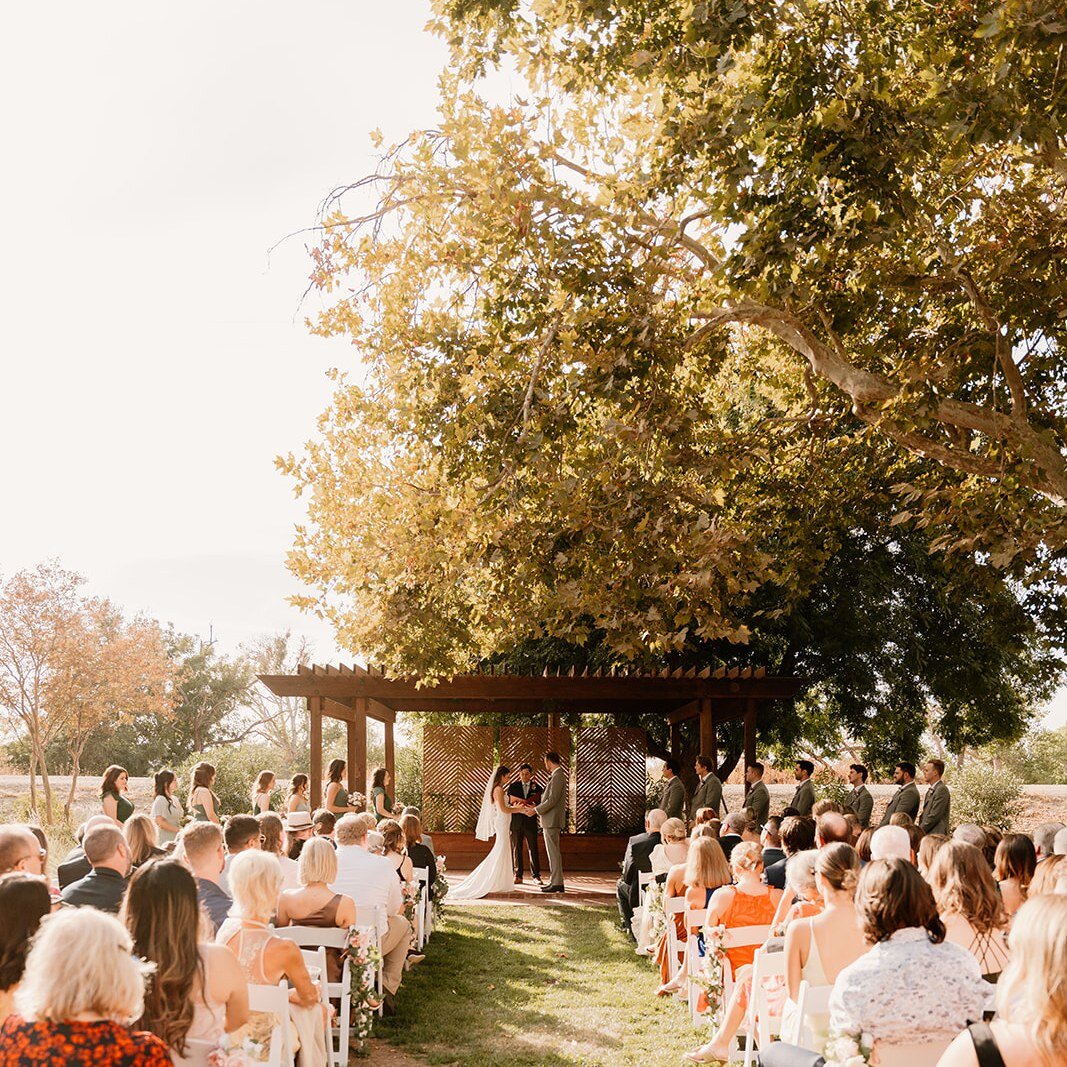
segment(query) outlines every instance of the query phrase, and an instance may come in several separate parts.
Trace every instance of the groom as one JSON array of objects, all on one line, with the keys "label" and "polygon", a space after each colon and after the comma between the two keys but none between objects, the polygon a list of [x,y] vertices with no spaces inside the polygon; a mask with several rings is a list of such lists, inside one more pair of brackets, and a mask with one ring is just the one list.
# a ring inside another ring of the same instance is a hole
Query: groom
[{"label": "groom", "polygon": [[540,817],[550,868],[549,884],[542,887],[542,892],[561,893],[565,891],[560,843],[560,836],[566,822],[567,808],[567,775],[558,752],[550,751],[545,754],[544,762],[548,777],[541,803],[534,808]]}]

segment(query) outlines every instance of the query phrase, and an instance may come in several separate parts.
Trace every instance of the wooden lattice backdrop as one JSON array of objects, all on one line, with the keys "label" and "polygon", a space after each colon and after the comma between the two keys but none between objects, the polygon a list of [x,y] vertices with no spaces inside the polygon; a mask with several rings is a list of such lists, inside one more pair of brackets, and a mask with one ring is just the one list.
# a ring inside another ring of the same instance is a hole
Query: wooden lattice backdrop
[{"label": "wooden lattice backdrop", "polygon": [[488,726],[425,725],[423,736],[423,818],[428,829],[452,832],[472,832],[475,828],[486,786],[494,768],[494,727]]},{"label": "wooden lattice backdrop", "polygon": [[533,767],[535,778],[543,787],[548,779],[543,759],[544,753],[553,749],[559,752],[563,759],[569,775],[568,826],[571,824],[575,799],[573,770],[571,764],[571,739],[569,727],[563,726],[552,732],[546,727],[513,727],[505,726],[500,728],[499,748],[501,762],[516,772],[520,763],[527,762]]},{"label": "wooden lattice backdrop", "polygon": [[647,738],[643,729],[598,726],[576,730],[572,776],[575,804],[575,825],[578,832],[623,833],[640,831],[645,811]]}]

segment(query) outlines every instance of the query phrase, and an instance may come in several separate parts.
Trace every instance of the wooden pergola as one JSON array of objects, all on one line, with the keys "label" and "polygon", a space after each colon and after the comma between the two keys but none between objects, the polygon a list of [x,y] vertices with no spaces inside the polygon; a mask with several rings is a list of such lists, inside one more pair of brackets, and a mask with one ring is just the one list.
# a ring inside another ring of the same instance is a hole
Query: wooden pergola
[{"label": "wooden pergola", "polygon": [[345,722],[347,729],[347,767],[349,791],[365,792],[367,779],[367,719],[384,723],[386,769],[395,777],[394,726],[397,712],[516,713],[547,715],[550,738],[560,730],[559,715],[565,712],[613,714],[638,712],[662,714],[670,723],[672,753],[680,752],[680,724],[699,718],[700,750],[717,761],[717,726],[730,720],[744,720],[744,766],[756,761],[756,719],[762,703],[793,698],[803,684],[797,678],[768,676],[763,669],[703,669],[619,672],[575,671],[525,675],[490,673],[461,675],[429,685],[414,677],[392,677],[370,666],[315,666],[299,668],[296,675],[260,675],[260,680],[277,696],[305,698],[310,716],[310,773],[312,798],[321,796],[323,767],[322,728],[324,716]]}]

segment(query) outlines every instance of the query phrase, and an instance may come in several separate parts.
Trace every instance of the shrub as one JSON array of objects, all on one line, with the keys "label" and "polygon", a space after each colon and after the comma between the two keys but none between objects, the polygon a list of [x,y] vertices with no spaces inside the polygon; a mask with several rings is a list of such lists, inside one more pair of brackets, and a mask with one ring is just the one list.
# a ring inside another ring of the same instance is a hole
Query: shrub
[{"label": "shrub", "polygon": [[846,798],[849,793],[849,786],[836,774],[831,770],[823,768],[816,772],[812,779],[817,800],[824,799],[835,801],[843,806]]},{"label": "shrub", "polygon": [[987,764],[973,761],[955,770],[946,778],[952,792],[951,816],[953,824],[968,823],[993,826],[1005,830],[1011,827],[1019,810],[1021,793],[1021,783],[1018,777],[1006,770],[995,774]]}]

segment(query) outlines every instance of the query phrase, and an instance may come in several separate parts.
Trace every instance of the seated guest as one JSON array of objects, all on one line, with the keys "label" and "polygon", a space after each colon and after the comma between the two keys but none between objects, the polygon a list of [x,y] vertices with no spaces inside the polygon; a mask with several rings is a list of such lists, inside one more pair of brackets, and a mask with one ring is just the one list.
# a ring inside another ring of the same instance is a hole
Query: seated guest
[{"label": "seated guest", "polygon": [[905,812],[899,812],[893,814],[886,825],[897,826],[907,828],[915,824],[912,816]]},{"label": "seated guest", "polygon": [[321,836],[333,841],[333,837],[337,818],[333,813],[324,809],[319,809],[314,813],[313,820],[313,836]]},{"label": "seated guest", "polygon": [[0,913],[3,917],[0,927],[0,1024],[13,1012],[13,999],[23,975],[27,952],[43,917],[51,913],[52,901],[43,877],[18,871],[14,871],[0,876]]},{"label": "seated guest", "polygon": [[726,815],[722,823],[720,834],[720,844],[727,859],[729,860],[733,848],[742,841],[742,836],[748,823],[748,817],[742,812],[732,812]]},{"label": "seated guest", "polygon": [[[22,981],[15,998],[16,1011],[0,1029],[0,1067],[23,1067],[30,1064],[51,1064],[71,1067],[172,1067],[171,1055],[164,1041],[152,1034],[134,1031],[129,1025],[143,1013],[147,967],[134,957],[132,942],[125,928],[115,917],[90,908],[60,910],[43,924],[29,951]],[[118,827],[109,819],[110,828],[121,837]]]},{"label": "seated guest", "polygon": [[[998,827],[992,826],[982,826],[982,829],[986,836],[985,844],[981,848],[981,849],[991,872],[994,866],[996,850],[1003,836],[1002,832]],[[1067,846],[1067,837],[1065,837],[1065,846]]]},{"label": "seated guest", "polygon": [[652,850],[650,857],[651,872],[657,881],[664,881],[667,873],[674,866],[685,863],[688,853],[689,842],[683,821],[676,818],[667,818],[660,826],[660,841]]},{"label": "seated guest", "polygon": [[1038,864],[1055,853],[1054,843],[1057,833],[1066,828],[1062,822],[1047,822],[1039,825],[1031,832]]},{"label": "seated guest", "polygon": [[246,1022],[249,1014],[247,982],[236,959],[226,947],[200,941],[201,919],[196,879],[181,862],[172,859],[149,862],[132,874],[122,916],[133,941],[133,952],[140,958],[156,965],[146,991],[144,1010],[136,1026],[156,1034],[170,1047],[178,1064],[188,1053],[188,1041],[217,1043],[224,1033],[233,1032]]},{"label": "seated guest", "polygon": [[76,835],[77,844],[58,867],[57,874],[57,881],[61,890],[89,873],[92,865],[85,856],[83,845],[85,835],[96,826],[111,826],[115,824],[111,818],[105,815],[97,815],[92,817],[80,826]]},{"label": "seated guest", "polygon": [[383,856],[392,865],[398,876],[400,881],[405,883],[413,880],[413,864],[406,852],[404,833],[396,819],[388,818],[379,821],[377,828],[383,839]]},{"label": "seated guest", "polygon": [[843,805],[834,800],[828,798],[824,798],[815,802],[812,808],[811,817],[818,821],[820,817],[828,813],[844,815],[844,809]]},{"label": "seated guest", "polygon": [[[791,816],[783,819],[780,830],[782,844],[786,858],[815,847],[815,824],[813,820],[800,816]],[[767,884],[784,892],[787,860],[783,859],[766,869],[764,877]]]},{"label": "seated guest", "polygon": [[220,881],[224,864],[223,832],[217,823],[198,821],[186,827],[179,836],[186,861],[196,880],[198,899],[212,925],[212,934],[216,933],[229,914],[232,906],[232,898],[221,888]]},{"label": "seated guest", "polygon": [[816,817],[815,843],[817,848],[821,848],[828,844],[842,842],[848,844],[851,836],[851,829],[846,818],[840,812],[828,811]]},{"label": "seated guest", "polygon": [[968,824],[964,823],[956,827],[951,836],[953,840],[960,841],[972,845],[980,850],[984,850],[987,842],[987,835],[983,828],[975,824]]},{"label": "seated guest", "polygon": [[870,863],[871,857],[870,843],[874,832],[872,828],[868,827],[862,830],[855,844],[856,850],[860,858],[862,864]]},{"label": "seated guest", "polygon": [[[633,918],[640,905],[640,887],[639,874],[651,872],[651,853],[661,841],[661,828],[667,817],[663,809],[653,808],[645,814],[645,832],[629,838],[624,855],[621,876],[617,883],[617,899],[622,929],[628,932],[633,929]],[[637,929],[638,952],[648,949],[650,923],[650,916],[646,910],[642,910]]]},{"label": "seated guest", "polygon": [[151,859],[165,856],[163,850],[157,847],[157,834],[155,824],[149,816],[141,814],[130,815],[124,825],[123,830],[130,852],[131,869],[135,869]]},{"label": "seated guest", "polygon": [[846,812],[844,816],[848,824],[850,833],[848,843],[854,846],[860,835],[863,829],[862,825],[858,816],[850,812]]},{"label": "seated guest", "polygon": [[[783,1014],[783,1030],[795,1016],[801,980],[812,986],[832,985],[841,971],[865,953],[868,947],[859,927],[855,905],[855,892],[861,868],[858,854],[847,844],[834,843],[815,853],[815,882],[824,905],[822,911],[809,918],[799,918],[788,926],[785,941],[787,1000]],[[816,1047],[809,1042],[817,1035],[808,1033],[800,1043],[806,1047]],[[818,1020],[820,1032],[824,1030],[828,1018]]]},{"label": "seated guest", "polygon": [[287,814],[285,820],[285,855],[292,861],[298,861],[305,843],[311,838],[313,831],[312,819],[309,813],[302,811],[294,811]]},{"label": "seated guest", "polygon": [[437,879],[437,868],[436,857],[432,851],[422,840],[421,822],[416,815],[405,814],[400,817],[399,823],[404,833],[407,853],[411,860],[414,868],[427,868],[429,884],[431,888]]},{"label": "seated guest", "polygon": [[[402,811],[401,816],[411,815],[419,819],[421,824],[421,812],[419,808],[412,806],[405,806]],[[435,851],[431,835],[422,829],[422,839],[421,843],[427,847],[431,852]]]},{"label": "seated guest", "polygon": [[236,856],[246,851],[260,848],[262,834],[259,823],[253,815],[239,814],[226,818],[223,831],[226,850],[225,865],[219,883],[224,892],[229,893],[228,874],[231,865]]},{"label": "seated guest", "polygon": [[939,1061],[939,1067],[979,1067],[999,1063],[1007,1067],[1050,1067],[1067,1061],[1067,896],[1047,896],[1028,900],[1018,911],[1011,932],[1012,958],[1002,975],[998,988],[998,1013],[991,1025],[976,1020],[952,1044]]},{"label": "seated guest", "polygon": [[921,875],[927,880],[930,867],[938,851],[951,840],[947,835],[933,834],[928,834],[923,837],[916,855],[916,865]]},{"label": "seated guest", "polygon": [[[707,924],[711,926],[722,925],[728,929],[770,925],[782,895],[781,891],[762,882],[763,870],[761,851],[757,843],[743,842],[735,847],[730,862],[736,884],[715,890],[708,906]],[[729,1059],[730,1051],[743,1018],[747,1003],[750,968],[758,946],[751,945],[726,949],[726,957],[736,984],[718,1027],[709,1042],[694,1051],[685,1054],[685,1059],[695,1063]]]},{"label": "seated guest", "polygon": [[259,827],[260,834],[259,838],[261,851],[276,858],[282,873],[284,889],[295,889],[299,886],[297,861],[290,859],[285,853],[282,821],[277,814],[267,811],[255,817]]},{"label": "seated guest", "polygon": [[217,944],[226,946],[236,957],[247,983],[254,985],[277,985],[283,977],[289,985],[289,1015],[299,1041],[302,1067],[326,1067],[326,1054],[323,1019],[317,986],[312,982],[299,947],[295,942],[275,936],[269,926],[277,908],[282,886],[282,871],[273,857],[258,850],[248,850],[236,856],[231,867],[230,882],[234,900],[233,913],[220,928],[216,937]]},{"label": "seated guest", "polygon": [[912,854],[917,859],[920,846],[922,841],[926,835],[924,830],[918,825],[913,823],[912,825],[905,827],[908,833],[910,846]]},{"label": "seated guest", "polygon": [[798,853],[787,860],[786,873],[786,888],[778,904],[772,924],[777,935],[781,935],[794,919],[812,917],[822,910],[822,899],[816,887],[815,866],[819,850],[813,849]]},{"label": "seated guest", "polygon": [[[838,974],[830,1000],[830,1028],[841,1035],[869,1034],[873,1040],[899,1044],[928,1042],[951,1038],[971,1022],[982,1020],[988,987],[973,956],[960,946],[945,942],[945,930],[929,887],[907,859],[873,860],[861,873],[856,901],[863,933],[870,950]],[[919,981],[928,995],[917,994],[915,981]]]},{"label": "seated guest", "polygon": [[386,1012],[391,1014],[394,1009],[392,999],[399,988],[412,935],[412,927],[403,914],[403,897],[394,865],[384,858],[371,854],[368,849],[368,833],[377,821],[371,812],[341,816],[336,825],[338,872],[332,887],[334,892],[350,897],[358,907],[379,906],[378,926],[383,958],[383,983],[387,993]]},{"label": "seated guest", "polygon": [[8,824],[0,826],[0,875],[16,871],[36,875],[44,875],[44,862],[47,852],[29,827],[21,824]]},{"label": "seated guest", "polygon": [[1009,958],[1007,939],[1008,917],[1004,909],[996,884],[981,852],[972,846],[958,841],[950,841],[938,852],[931,865],[928,878],[942,921],[946,928],[946,941],[961,946],[974,956],[985,979],[995,983]]},{"label": "seated guest", "polygon": [[762,854],[765,870],[777,863],[787,858],[781,846],[780,828],[782,819],[777,816],[770,816],[763,827],[761,836]]},{"label": "seated guest", "polygon": [[[38,844],[38,859],[41,869],[41,875],[47,884],[54,906],[58,906],[61,902],[60,890],[54,883],[48,872],[49,843],[44,831],[38,826],[31,825],[27,827],[37,840]],[[32,867],[32,856],[27,866]],[[27,873],[36,873],[31,870]]]},{"label": "seated guest", "polygon": [[[347,929],[356,923],[356,907],[351,899],[330,889],[330,885],[337,877],[337,853],[328,841],[318,838],[308,842],[302,850],[298,863],[300,888],[282,891],[279,901],[276,925],[280,927],[289,925]],[[328,982],[338,982],[341,976],[341,950],[329,948],[327,952]]]},{"label": "seated guest", "polygon": [[915,857],[911,847],[911,839],[905,827],[888,824],[878,828],[871,837],[871,860],[878,860],[898,858],[914,863]]},{"label": "seated guest", "polygon": [[114,914],[119,911],[126,888],[126,879],[130,869],[130,853],[125,837],[117,825],[96,826],[86,834],[82,848],[93,869],[85,877],[67,886],[62,892],[61,899],[64,904],[81,907],[86,906]]},{"label": "seated guest", "polygon": [[1006,834],[997,847],[994,864],[994,870],[1005,909],[1009,917],[1013,916],[1026,900],[1028,889],[1037,867],[1037,859],[1033,842],[1026,834]]},{"label": "seated guest", "polygon": [[1052,855],[1039,863],[1028,890],[1028,899],[1037,896],[1067,892],[1067,857],[1056,855]]},{"label": "seated guest", "polygon": [[750,811],[746,808],[744,812],[746,819],[741,835],[743,842],[760,843],[761,831],[761,827],[759,823],[752,818]]}]

